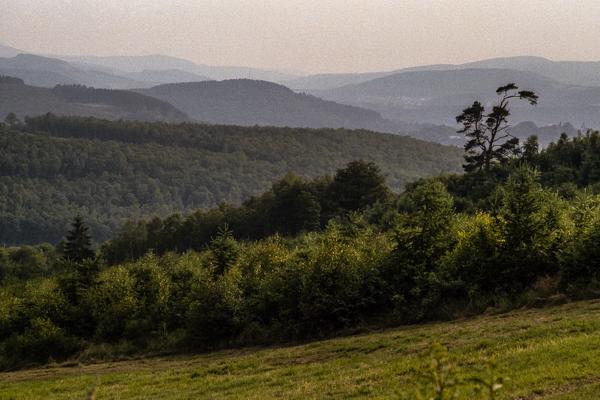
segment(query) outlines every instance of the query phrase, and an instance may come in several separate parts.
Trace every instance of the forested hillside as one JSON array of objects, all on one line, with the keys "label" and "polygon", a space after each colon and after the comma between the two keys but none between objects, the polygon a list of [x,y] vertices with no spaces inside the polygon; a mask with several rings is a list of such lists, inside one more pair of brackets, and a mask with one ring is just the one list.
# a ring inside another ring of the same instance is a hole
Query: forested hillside
[{"label": "forested hillside", "polygon": [[139,92],[172,104],[197,121],[220,124],[231,124],[247,126],[262,125],[321,128],[320,127],[366,129],[397,133],[397,126],[381,117],[377,112],[324,100],[310,95],[295,93],[286,87],[271,82],[241,79],[235,80],[195,82],[161,85],[149,89],[139,90]]},{"label": "forested hillside", "polygon": [[352,160],[360,158],[376,162],[386,174],[388,184],[397,191],[415,178],[460,169],[461,150],[404,137],[360,131],[322,129],[318,130],[263,127],[210,126],[206,125],[122,122],[112,122],[90,118],[64,118],[48,116],[30,119],[25,126],[4,126],[0,132],[0,243],[34,243],[43,241],[58,242],[69,220],[77,213],[85,214],[98,241],[108,239],[125,220],[138,217],[188,211],[201,207],[214,206],[224,201],[237,203],[268,188],[274,181],[290,172],[312,177],[328,174]]},{"label": "forested hillside", "polygon": [[0,115],[2,119],[9,113],[13,112],[20,118],[27,116],[38,116],[51,112],[58,115],[68,115],[91,116],[115,120],[119,119],[157,121],[170,121],[175,122],[184,121],[188,119],[186,114],[178,110],[170,104],[154,98],[130,91],[120,90],[98,89],[77,85],[60,85],[51,89],[26,85],[20,78],[0,77]]}]

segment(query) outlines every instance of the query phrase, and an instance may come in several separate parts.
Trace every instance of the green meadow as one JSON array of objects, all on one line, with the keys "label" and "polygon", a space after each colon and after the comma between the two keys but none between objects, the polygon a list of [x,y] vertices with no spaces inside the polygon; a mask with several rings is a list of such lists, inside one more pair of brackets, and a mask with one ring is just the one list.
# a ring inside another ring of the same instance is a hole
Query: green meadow
[{"label": "green meadow", "polygon": [[[403,327],[354,334],[346,337],[281,347],[237,349],[197,355],[162,356],[89,364],[75,362],[0,374],[0,399],[85,399],[92,389],[94,399],[273,399],[277,398],[294,399],[343,398],[415,399],[420,388],[426,388],[429,383],[423,376],[431,364],[430,351],[432,344],[438,342],[448,349],[453,374],[460,379],[485,375],[486,365],[493,363],[496,375],[506,378],[503,387],[497,393],[498,399],[600,399],[600,301],[586,301],[545,308],[529,309],[456,321]],[[457,398],[476,398],[469,388],[458,385]]]}]

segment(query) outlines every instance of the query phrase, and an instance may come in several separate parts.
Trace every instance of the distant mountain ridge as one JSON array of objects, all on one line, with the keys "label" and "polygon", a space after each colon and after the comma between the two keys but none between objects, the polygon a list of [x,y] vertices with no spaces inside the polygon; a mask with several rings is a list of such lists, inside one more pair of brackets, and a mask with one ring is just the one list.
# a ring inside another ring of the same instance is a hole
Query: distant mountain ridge
[{"label": "distant mountain ridge", "polygon": [[447,71],[467,69],[507,69],[535,73],[566,84],[585,86],[600,86],[600,61],[554,61],[542,57],[530,56],[516,56],[514,57],[501,57],[460,64],[439,64],[415,66],[389,71],[362,73],[316,74],[302,77],[283,82],[281,83],[295,90],[326,90],[347,85],[358,84],[372,80],[401,73],[419,71]]},{"label": "distant mountain ridge", "polygon": [[[454,116],[476,99],[488,105],[493,101],[495,88],[510,81],[539,94],[541,103],[534,108],[514,103],[512,110],[512,121],[515,125],[529,120],[538,126],[560,126],[569,121],[576,126],[600,128],[600,62],[553,61],[538,57],[515,57],[497,58],[456,65],[444,64],[417,66],[394,71],[351,74],[320,74],[300,77],[283,72],[241,67],[223,67],[203,65],[180,58],[160,55],[99,57],[93,56],[44,56],[24,54],[20,49],[0,45],[0,75],[13,76],[24,80],[26,84],[19,91],[14,88],[0,96],[4,99],[0,112],[15,111],[20,115],[36,115],[51,112],[61,115],[90,115],[111,119],[115,118],[169,121],[193,120],[217,124],[260,125],[365,129],[409,135],[448,144],[461,143],[454,131]],[[80,85],[102,89],[119,89],[130,90],[161,101],[152,105],[141,97],[130,97],[124,93],[77,90],[81,99],[67,101],[59,90],[42,91],[40,87],[53,88],[57,85]],[[131,107],[111,101],[131,98]],[[8,93],[16,97],[8,100]]]},{"label": "distant mountain ridge", "polygon": [[444,125],[455,125],[454,117],[475,100],[481,100],[486,106],[496,99],[495,90],[498,86],[515,81],[521,88],[533,90],[541,97],[539,103],[535,108],[518,102],[513,102],[511,119],[515,123],[531,120],[538,125],[549,125],[567,122],[590,127],[600,127],[600,87],[588,87],[565,84],[533,72],[502,69],[487,69],[474,68],[468,69],[433,71],[415,71],[396,74],[354,85],[349,85],[334,89],[311,92],[325,99],[378,111],[385,118],[398,121]]},{"label": "distant mountain ridge", "polygon": [[81,84],[98,88],[119,89],[146,88],[159,84],[211,80],[237,79],[242,78],[274,81],[290,80],[299,76],[289,72],[247,67],[200,65],[188,60],[164,55],[136,56],[75,56],[40,54],[35,54],[7,46],[0,45],[0,74],[20,77],[29,84],[38,86],[51,87],[58,84]]},{"label": "distant mountain ridge", "polygon": [[18,77],[22,79],[29,85],[45,87],[51,87],[61,84],[80,84],[100,88],[131,88],[145,85],[139,81],[97,70],[80,68],[61,60],[29,54],[19,54],[10,58],[0,58],[0,74]]},{"label": "distant mountain ridge", "polygon": [[240,79],[266,80],[275,82],[297,78],[297,76],[287,73],[248,67],[224,66],[217,66],[198,64],[188,60],[170,56],[158,55],[150,55],[148,56],[110,56],[106,57],[96,56],[54,56],[56,57],[71,62],[85,63],[89,65],[95,65],[111,69],[117,73],[120,71],[127,73],[136,72],[140,72],[144,70],[172,70],[174,69],[208,77],[213,80]]}]

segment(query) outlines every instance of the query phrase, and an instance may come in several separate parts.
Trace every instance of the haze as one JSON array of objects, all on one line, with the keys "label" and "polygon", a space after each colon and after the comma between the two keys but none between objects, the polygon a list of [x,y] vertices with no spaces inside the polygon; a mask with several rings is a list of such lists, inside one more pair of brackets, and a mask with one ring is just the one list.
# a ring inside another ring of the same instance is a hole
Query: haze
[{"label": "haze", "polygon": [[599,60],[600,4],[597,0],[564,1],[556,0],[460,0],[361,0],[169,0],[144,1],[140,0],[0,0],[2,19],[0,26],[0,43],[32,52],[50,54],[112,55],[163,54],[186,58],[199,63],[217,65],[235,65],[309,72],[347,72],[389,70],[414,65],[441,63],[460,63],[484,58],[518,55],[534,55],[563,60]]}]

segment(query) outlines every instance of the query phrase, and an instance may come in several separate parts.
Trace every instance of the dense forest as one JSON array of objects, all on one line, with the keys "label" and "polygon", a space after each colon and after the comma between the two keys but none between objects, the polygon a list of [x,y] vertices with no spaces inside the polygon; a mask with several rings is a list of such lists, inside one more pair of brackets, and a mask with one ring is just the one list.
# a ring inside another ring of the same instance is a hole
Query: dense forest
[{"label": "dense forest", "polygon": [[92,118],[58,117],[49,114],[41,117],[29,118],[24,122],[10,119],[0,129],[0,243],[12,244],[49,242],[55,244],[60,240],[72,216],[78,213],[85,215],[97,241],[101,242],[112,236],[127,219],[156,215],[165,216],[176,211],[189,212],[198,208],[213,207],[223,202],[238,204],[269,188],[272,182],[291,172],[310,178],[330,173],[354,159],[363,159],[376,162],[382,169],[391,188],[397,191],[414,179],[460,169],[460,150],[398,136],[361,131],[322,129],[318,130],[263,127],[211,126],[207,125],[128,122],[111,122]]},{"label": "dense forest", "polygon": [[154,98],[130,91],[122,90],[97,89],[80,85],[58,85],[53,88],[48,88],[26,85],[21,79],[4,76],[0,76],[0,115],[4,116],[13,111],[18,117],[43,115],[50,111],[58,115],[71,115],[90,116],[115,120],[123,119],[130,120],[181,122],[189,120],[188,116],[170,104]]},{"label": "dense forest", "polygon": [[194,351],[250,344],[268,344],[319,338],[353,329],[444,319],[599,296],[600,290],[599,248],[600,226],[600,132],[590,132],[569,139],[566,135],[542,151],[534,136],[523,143],[506,134],[510,103],[517,101],[535,105],[538,95],[509,84],[498,89],[499,103],[489,110],[477,101],[456,118],[466,139],[463,172],[418,179],[397,194],[387,185],[383,172],[374,162],[355,160],[331,174],[309,179],[290,174],[272,184],[271,188],[239,205],[225,205],[188,214],[129,221],[119,234],[96,250],[92,246],[92,234],[84,218],[76,215],[60,246],[43,245],[0,249],[0,367],[9,368],[71,357],[95,361],[143,352]]}]

